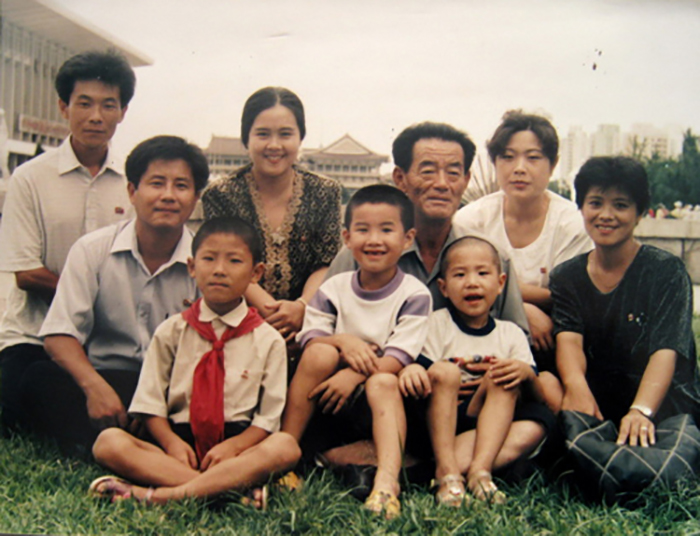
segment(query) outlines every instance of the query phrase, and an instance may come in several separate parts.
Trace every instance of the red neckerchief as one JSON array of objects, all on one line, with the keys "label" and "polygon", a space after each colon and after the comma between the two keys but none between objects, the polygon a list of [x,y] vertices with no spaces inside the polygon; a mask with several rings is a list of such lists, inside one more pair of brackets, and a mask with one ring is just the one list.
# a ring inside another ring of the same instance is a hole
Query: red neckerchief
[{"label": "red neckerchief", "polygon": [[203,322],[199,320],[201,298],[193,303],[191,307],[182,313],[183,318],[200,336],[213,343],[213,348],[202,356],[194,372],[190,410],[190,423],[195,440],[197,455],[201,461],[210,448],[224,440],[224,380],[225,376],[224,359],[224,345],[230,339],[244,335],[261,325],[264,321],[255,308],[249,308],[246,316],[238,326],[234,328],[227,326],[221,338],[217,339],[211,322]]}]

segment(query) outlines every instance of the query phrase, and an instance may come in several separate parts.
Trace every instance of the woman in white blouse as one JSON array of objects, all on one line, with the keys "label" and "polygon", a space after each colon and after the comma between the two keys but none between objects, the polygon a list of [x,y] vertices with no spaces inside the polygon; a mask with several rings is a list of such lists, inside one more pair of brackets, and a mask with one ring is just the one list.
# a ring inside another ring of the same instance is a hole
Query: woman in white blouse
[{"label": "woman in white blouse", "polygon": [[[489,155],[494,165],[500,190],[467,205],[455,215],[454,222],[480,231],[498,243],[509,252],[514,262],[529,323],[533,346],[537,353],[553,355],[552,321],[549,315],[551,304],[551,294],[548,288],[550,271],[558,264],[592,248],[592,244],[584,229],[581,216],[575,204],[547,190],[548,182],[557,163],[559,142],[556,130],[546,118],[513,110],[507,112],[487,145]],[[549,363],[538,363],[542,368],[554,370],[554,360],[548,359]]]}]

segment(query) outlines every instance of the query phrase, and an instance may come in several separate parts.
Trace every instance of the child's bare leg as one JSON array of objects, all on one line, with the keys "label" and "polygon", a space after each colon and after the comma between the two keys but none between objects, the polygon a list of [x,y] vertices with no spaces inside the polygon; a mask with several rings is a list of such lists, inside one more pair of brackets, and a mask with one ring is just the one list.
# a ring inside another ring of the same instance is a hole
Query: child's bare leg
[{"label": "child's bare leg", "polygon": [[427,370],[431,383],[431,396],[428,408],[428,425],[436,463],[436,477],[440,478],[446,474],[457,473],[459,469],[455,455],[455,434],[457,418],[457,410],[460,381],[460,373],[457,366],[448,362],[436,362]]},{"label": "child's bare leg", "polygon": [[395,495],[399,495],[400,489],[398,478],[402,463],[402,453],[404,449],[406,433],[406,419],[401,395],[399,389],[397,376],[389,373],[377,373],[369,377],[365,385],[365,390],[368,402],[372,410],[372,419],[373,437],[376,448],[377,458],[377,471],[374,482],[373,491],[388,491]]},{"label": "child's bare leg", "polygon": [[123,430],[118,428],[108,428],[99,435],[93,447],[93,454],[97,462],[101,465],[108,468],[124,478],[150,486],[177,486],[185,483],[200,475],[199,471],[188,466],[164,452],[161,448],[136,438]]},{"label": "child's bare leg", "polygon": [[296,441],[300,441],[316,407],[316,401],[309,399],[308,395],[314,388],[327,379],[337,370],[340,362],[339,352],[335,347],[322,343],[316,343],[308,346],[304,351],[289,388],[286,405],[283,415],[281,429],[294,437]]},{"label": "child's bare leg", "polygon": [[492,381],[489,376],[485,375],[478,391],[484,393],[483,405],[478,409],[481,402],[475,397],[470,404],[468,410],[469,415],[478,415],[473,458],[467,473],[468,487],[473,494],[483,498],[484,494],[496,490],[490,477],[494,462],[506,439],[511,426],[516,403],[518,398],[519,389],[511,389],[507,390]]},{"label": "child's bare leg", "polygon": [[559,413],[563,399],[564,393],[562,385],[558,378],[550,372],[544,371],[539,373],[539,381],[541,388],[543,399],[542,401],[555,415]]},{"label": "child's bare leg", "polygon": [[372,440],[362,440],[350,444],[337,447],[328,450],[323,453],[323,457],[331,464],[336,466],[349,465],[377,465],[377,453],[375,445]]},{"label": "child's bare leg", "polygon": [[[290,469],[296,464],[301,455],[298,444],[290,434],[278,432],[235,457],[226,459],[185,483],[174,487],[160,487],[154,490],[149,499],[153,502],[163,503],[172,500],[181,500],[189,497],[200,498],[211,497],[232,490],[240,491],[265,482],[271,474],[281,473]],[[148,490],[134,485],[132,492],[136,498],[146,498]]]}]

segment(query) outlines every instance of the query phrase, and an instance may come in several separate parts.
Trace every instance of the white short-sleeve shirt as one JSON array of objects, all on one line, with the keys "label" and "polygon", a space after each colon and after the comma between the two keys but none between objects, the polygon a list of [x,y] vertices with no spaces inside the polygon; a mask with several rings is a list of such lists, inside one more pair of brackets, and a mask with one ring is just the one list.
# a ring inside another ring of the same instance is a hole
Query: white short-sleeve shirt
[{"label": "white short-sleeve shirt", "polygon": [[[0,271],[17,272],[45,267],[55,274],[61,274],[70,248],[80,236],[123,219],[131,212],[122,162],[109,151],[101,169],[95,177],[79,162],[72,149],[69,138],[59,147],[40,155],[17,168],[10,179],[0,226]],[[0,350],[20,343],[43,344],[37,335],[48,309],[47,304],[35,294],[26,292],[13,285],[9,293],[6,312],[0,324]]]},{"label": "white short-sleeve shirt", "polygon": [[[224,346],[224,422],[248,422],[269,432],[278,431],[286,396],[287,367],[286,346],[280,334],[266,322],[246,334],[227,341]],[[175,423],[190,423],[190,409],[194,372],[203,355],[212,349],[212,344],[200,335],[178,314],[159,326],[146,353],[137,389],[129,409],[130,413],[152,415],[168,418]],[[248,308],[244,300],[237,308],[220,317],[202,301],[199,318],[202,322],[211,322],[216,335],[219,339],[227,326],[237,327],[247,314]]]},{"label": "white short-sleeve shirt", "polygon": [[458,211],[453,220],[456,224],[467,225],[479,231],[490,238],[507,251],[513,260],[519,282],[548,289],[550,272],[555,266],[577,255],[591,250],[593,245],[584,228],[582,218],[575,204],[552,192],[544,191],[550,201],[543,229],[537,239],[524,248],[512,248],[504,225],[503,208],[505,194],[501,190],[476,200]]},{"label": "white short-sleeve shirt", "polygon": [[186,309],[198,295],[196,284],[187,272],[187,259],[191,253],[192,233],[186,228],[169,261],[158,268],[152,275],[139,254],[134,219],[92,232],[79,239],[71,249],[53,301],[39,334],[42,338],[49,335],[69,335],[75,337],[85,348],[90,361],[96,369],[139,369],[145,352],[158,325],[168,318]]}]

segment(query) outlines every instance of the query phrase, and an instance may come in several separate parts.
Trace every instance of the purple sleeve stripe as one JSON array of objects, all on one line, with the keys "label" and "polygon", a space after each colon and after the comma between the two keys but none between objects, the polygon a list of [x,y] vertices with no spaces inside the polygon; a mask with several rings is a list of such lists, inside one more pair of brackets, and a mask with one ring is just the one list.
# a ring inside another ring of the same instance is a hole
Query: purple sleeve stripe
[{"label": "purple sleeve stripe", "polygon": [[337,316],[337,309],[323,291],[319,289],[314,295],[310,301],[309,306],[315,309],[324,313],[334,315],[332,316]]},{"label": "purple sleeve stripe", "polygon": [[428,294],[423,295],[415,295],[408,298],[402,306],[399,312],[397,320],[405,315],[416,316],[422,316],[427,317],[431,311],[431,298]]},{"label": "purple sleeve stripe", "polygon": [[394,347],[385,347],[383,357],[391,356],[398,360],[404,367],[414,362],[414,359],[409,354],[402,350],[398,348]]},{"label": "purple sleeve stripe", "polygon": [[329,336],[332,334],[318,329],[314,329],[304,333],[299,341],[300,346],[303,348],[311,339],[324,336]]}]

